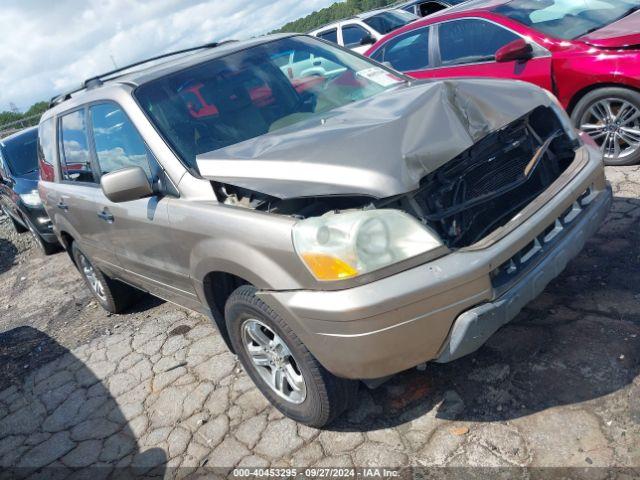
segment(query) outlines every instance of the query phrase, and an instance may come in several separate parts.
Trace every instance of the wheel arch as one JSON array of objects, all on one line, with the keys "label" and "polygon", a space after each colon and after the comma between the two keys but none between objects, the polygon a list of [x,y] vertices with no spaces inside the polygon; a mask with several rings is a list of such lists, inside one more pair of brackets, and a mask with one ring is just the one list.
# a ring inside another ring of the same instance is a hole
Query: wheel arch
[{"label": "wheel arch", "polygon": [[239,287],[243,285],[253,285],[249,281],[235,274],[224,271],[213,271],[206,274],[203,279],[203,289],[205,300],[212,314],[213,320],[230,351],[235,352],[230,340],[224,314],[226,302],[232,293]]},{"label": "wheel arch", "polygon": [[640,93],[640,89],[634,87],[627,84],[622,83],[610,82],[605,82],[599,83],[592,84],[580,90],[574,94],[569,103],[567,107],[567,113],[571,116],[576,106],[580,101],[583,98],[588,94],[596,90],[607,88],[620,88],[629,90],[634,91]]}]

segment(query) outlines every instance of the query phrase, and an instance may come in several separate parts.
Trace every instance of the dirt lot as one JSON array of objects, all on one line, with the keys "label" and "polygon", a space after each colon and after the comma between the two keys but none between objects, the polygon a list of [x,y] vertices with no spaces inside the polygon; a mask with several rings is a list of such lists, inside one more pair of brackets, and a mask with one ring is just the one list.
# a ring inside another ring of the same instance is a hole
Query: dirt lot
[{"label": "dirt lot", "polygon": [[294,424],[270,407],[246,377],[205,318],[146,296],[126,315],[108,315],[95,304],[64,252],[47,258],[36,251],[29,237],[13,233],[6,218],[0,216],[0,473],[28,475],[47,465],[41,476],[62,478],[89,465],[101,465],[91,476],[107,476],[115,466],[171,476],[189,475],[196,467],[265,466],[371,466],[584,467],[588,470],[572,470],[569,475],[608,478],[620,474],[634,479],[640,472],[640,167],[608,168],[615,195],[613,210],[599,232],[559,278],[514,321],[499,331],[481,351],[459,361],[405,372],[373,392],[362,387],[356,405],[336,423],[322,432]]}]

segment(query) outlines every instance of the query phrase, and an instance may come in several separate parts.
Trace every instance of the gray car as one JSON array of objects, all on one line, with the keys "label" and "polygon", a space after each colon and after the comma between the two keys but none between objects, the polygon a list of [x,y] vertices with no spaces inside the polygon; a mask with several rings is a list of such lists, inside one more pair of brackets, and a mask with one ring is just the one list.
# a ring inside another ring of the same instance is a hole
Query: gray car
[{"label": "gray car", "polygon": [[[132,299],[133,287],[210,316],[257,386],[278,409],[295,420],[318,427],[329,422],[347,408],[361,380],[371,386],[393,374],[427,361],[448,362],[474,351],[557,276],[598,227],[610,207],[611,194],[604,177],[601,152],[590,139],[578,136],[553,96],[530,84],[486,79],[465,79],[417,82],[344,49],[312,37],[279,35],[203,48],[92,79],[80,89],[56,98],[39,123],[40,165],[52,175],[41,175],[40,192],[56,233],[101,305],[112,313],[124,310]],[[306,76],[282,67],[285,58],[324,60],[340,67]]]}]

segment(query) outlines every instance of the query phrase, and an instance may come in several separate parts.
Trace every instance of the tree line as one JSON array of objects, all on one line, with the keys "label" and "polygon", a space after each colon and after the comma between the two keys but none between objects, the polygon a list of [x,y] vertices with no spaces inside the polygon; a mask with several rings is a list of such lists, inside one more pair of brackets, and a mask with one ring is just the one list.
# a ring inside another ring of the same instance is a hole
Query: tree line
[{"label": "tree line", "polygon": [[[286,24],[271,33],[303,32],[307,32],[326,24],[334,21],[353,16],[364,11],[384,7],[396,2],[396,0],[348,0],[335,3],[330,6],[314,12],[306,16]],[[42,101],[34,104],[27,110],[23,113],[13,106],[10,110],[0,112],[0,132],[4,125],[13,123],[21,120],[25,120],[24,126],[33,125],[37,124],[37,116],[47,110],[48,106],[48,102]],[[28,119],[34,116],[36,121],[24,119]]]},{"label": "tree line", "polygon": [[393,3],[397,3],[397,0],[345,0],[347,1],[335,3],[330,6],[314,12],[306,16],[288,23],[271,33],[278,33],[307,32],[331,22],[354,16],[359,13],[370,10],[387,6]]}]

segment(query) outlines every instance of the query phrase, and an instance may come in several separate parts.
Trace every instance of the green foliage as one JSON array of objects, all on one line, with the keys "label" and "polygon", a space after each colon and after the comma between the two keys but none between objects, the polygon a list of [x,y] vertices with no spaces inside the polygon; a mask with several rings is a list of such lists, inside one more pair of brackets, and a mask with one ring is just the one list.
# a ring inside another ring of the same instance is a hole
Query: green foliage
[{"label": "green foliage", "polygon": [[15,111],[4,111],[0,112],[0,131],[3,135],[24,128],[38,124],[39,118],[48,108],[48,102],[42,101],[32,105],[26,112],[22,113]]},{"label": "green foliage", "polygon": [[364,11],[384,7],[396,2],[396,0],[345,0],[347,1],[334,3],[333,5],[312,13],[304,17],[288,23],[272,33],[305,32],[315,29],[328,23],[350,17]]}]

